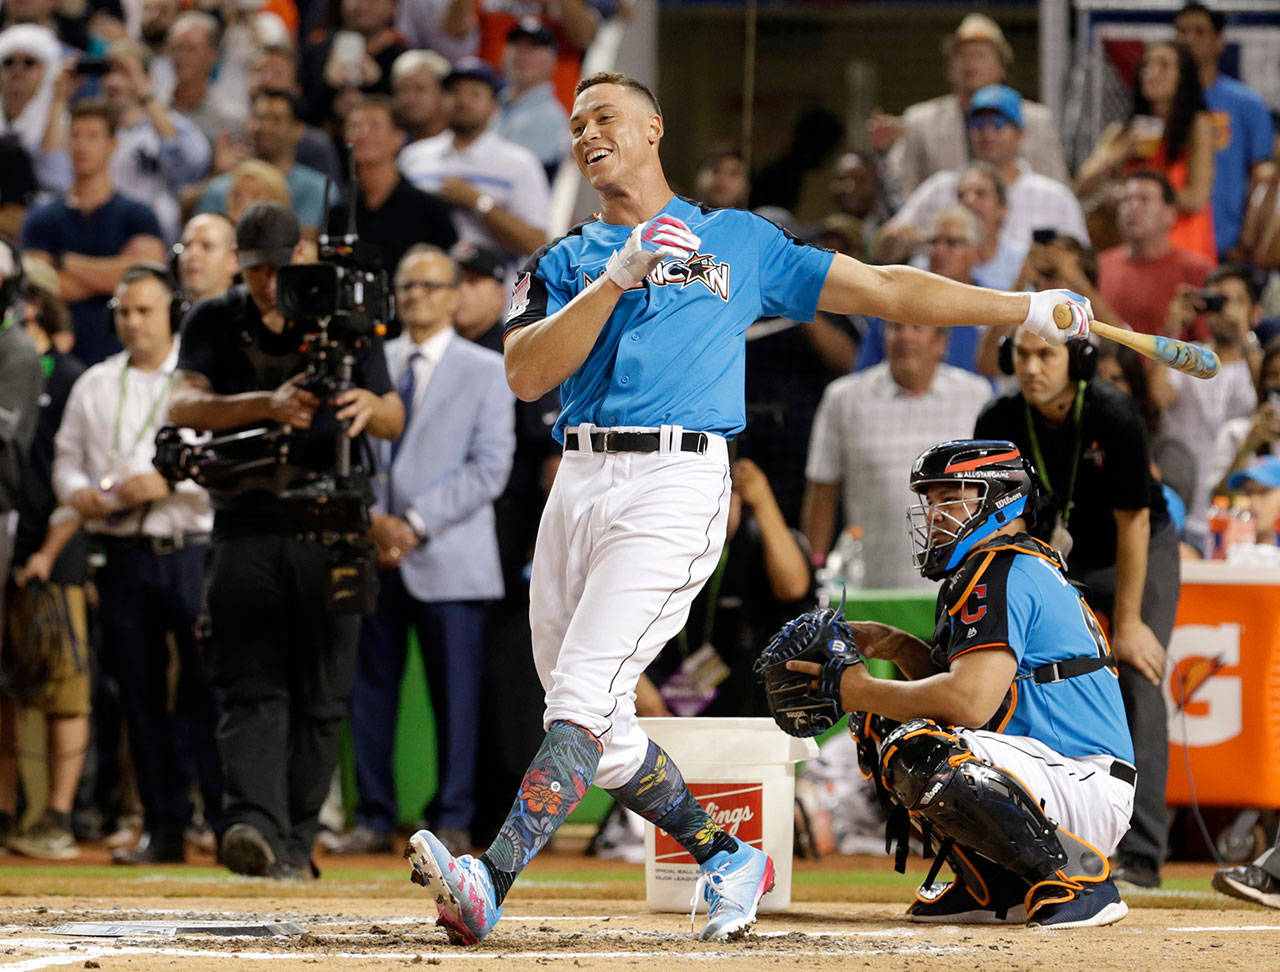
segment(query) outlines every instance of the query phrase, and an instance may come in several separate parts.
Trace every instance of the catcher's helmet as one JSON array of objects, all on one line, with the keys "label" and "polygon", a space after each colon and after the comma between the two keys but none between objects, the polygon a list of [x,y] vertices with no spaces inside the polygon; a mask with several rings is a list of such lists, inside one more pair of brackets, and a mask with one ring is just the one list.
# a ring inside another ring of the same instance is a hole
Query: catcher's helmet
[{"label": "catcher's helmet", "polygon": [[[973,547],[1019,516],[1034,524],[1037,486],[1033,469],[1012,441],[949,441],[929,448],[916,459],[910,475],[910,489],[921,497],[918,504],[907,511],[916,567],[926,578],[939,579],[955,569]],[[962,484],[978,487],[978,496],[936,503],[932,523],[930,517],[931,508],[926,495],[929,487],[943,484]]]}]

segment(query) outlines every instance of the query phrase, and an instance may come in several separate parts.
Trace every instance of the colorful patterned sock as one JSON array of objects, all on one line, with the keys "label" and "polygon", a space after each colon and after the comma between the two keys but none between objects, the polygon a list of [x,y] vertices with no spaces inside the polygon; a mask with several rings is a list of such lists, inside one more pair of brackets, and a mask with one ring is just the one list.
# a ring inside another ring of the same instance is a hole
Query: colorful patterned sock
[{"label": "colorful patterned sock", "polygon": [[633,778],[621,787],[609,791],[616,801],[650,821],[670,835],[701,865],[719,851],[734,852],[739,847],[736,839],[724,832],[711,818],[688,789],[679,770],[662,749],[651,741],[641,768]]},{"label": "colorful patterned sock", "polygon": [[494,842],[480,858],[492,876],[497,898],[496,904],[501,904],[515,879],[550,838],[586,793],[594,777],[602,751],[600,741],[586,730],[563,720],[552,723],[521,784],[518,795]]}]

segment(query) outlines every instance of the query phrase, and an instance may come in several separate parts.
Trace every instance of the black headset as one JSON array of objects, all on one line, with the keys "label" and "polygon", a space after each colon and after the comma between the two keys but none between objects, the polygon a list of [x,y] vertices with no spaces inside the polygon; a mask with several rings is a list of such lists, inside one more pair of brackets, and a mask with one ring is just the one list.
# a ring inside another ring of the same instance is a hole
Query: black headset
[{"label": "black headset", "polygon": [[[1098,356],[1097,346],[1087,339],[1067,341],[1068,353],[1068,379],[1073,382],[1090,380],[1096,375]],[[1007,334],[998,342],[998,367],[1003,374],[1012,376],[1015,372],[1013,362],[1013,336]]]},{"label": "black headset", "polygon": [[[129,267],[126,272],[141,272],[160,282],[172,294],[169,309],[169,323],[171,335],[177,335],[181,328],[182,319],[191,305],[172,271],[162,263],[146,262]],[[114,296],[107,304],[113,315],[120,302]]]}]

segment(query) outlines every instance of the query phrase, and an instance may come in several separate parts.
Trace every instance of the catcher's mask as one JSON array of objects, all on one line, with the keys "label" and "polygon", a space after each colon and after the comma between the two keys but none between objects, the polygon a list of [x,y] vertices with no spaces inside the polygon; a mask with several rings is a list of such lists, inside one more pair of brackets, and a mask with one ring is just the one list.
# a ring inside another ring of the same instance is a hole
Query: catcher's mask
[{"label": "catcher's mask", "polygon": [[[944,442],[925,451],[915,461],[910,476],[909,488],[920,497],[917,504],[907,510],[915,566],[925,578],[940,579],[956,568],[973,547],[1019,516],[1030,521],[1034,518],[1036,482],[1032,469],[1012,441],[963,441]],[[931,504],[927,495],[929,488],[941,485],[960,486],[961,496]]]}]

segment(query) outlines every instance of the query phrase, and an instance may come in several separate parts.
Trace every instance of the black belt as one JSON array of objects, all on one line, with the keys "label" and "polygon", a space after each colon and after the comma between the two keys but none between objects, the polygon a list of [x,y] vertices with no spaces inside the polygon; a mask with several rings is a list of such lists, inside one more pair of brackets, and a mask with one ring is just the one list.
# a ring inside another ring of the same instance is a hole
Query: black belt
[{"label": "black belt", "polygon": [[[1033,669],[1030,674],[1036,684],[1053,684],[1067,679],[1084,675],[1109,667],[1115,668],[1116,662],[1113,654],[1109,653],[1105,656],[1081,656],[1044,664]],[[1029,676],[1018,676],[1018,678],[1025,678]]]},{"label": "black belt", "polygon": [[[645,432],[606,430],[589,433],[592,452],[611,453],[624,452],[651,453],[660,451],[662,443],[662,432]],[[678,451],[706,454],[709,439],[707,434],[702,432],[682,432]],[[564,447],[566,451],[580,451],[579,433],[570,431],[565,433]]]},{"label": "black belt", "polygon": [[1109,771],[1109,775],[1126,783],[1132,786],[1135,784],[1137,776],[1136,768],[1128,764],[1118,760],[1114,760]]},{"label": "black belt", "polygon": [[157,555],[168,555],[187,548],[209,545],[211,541],[211,534],[207,532],[190,532],[171,536],[133,535],[121,536],[101,534],[96,537],[105,545],[146,549]]}]

